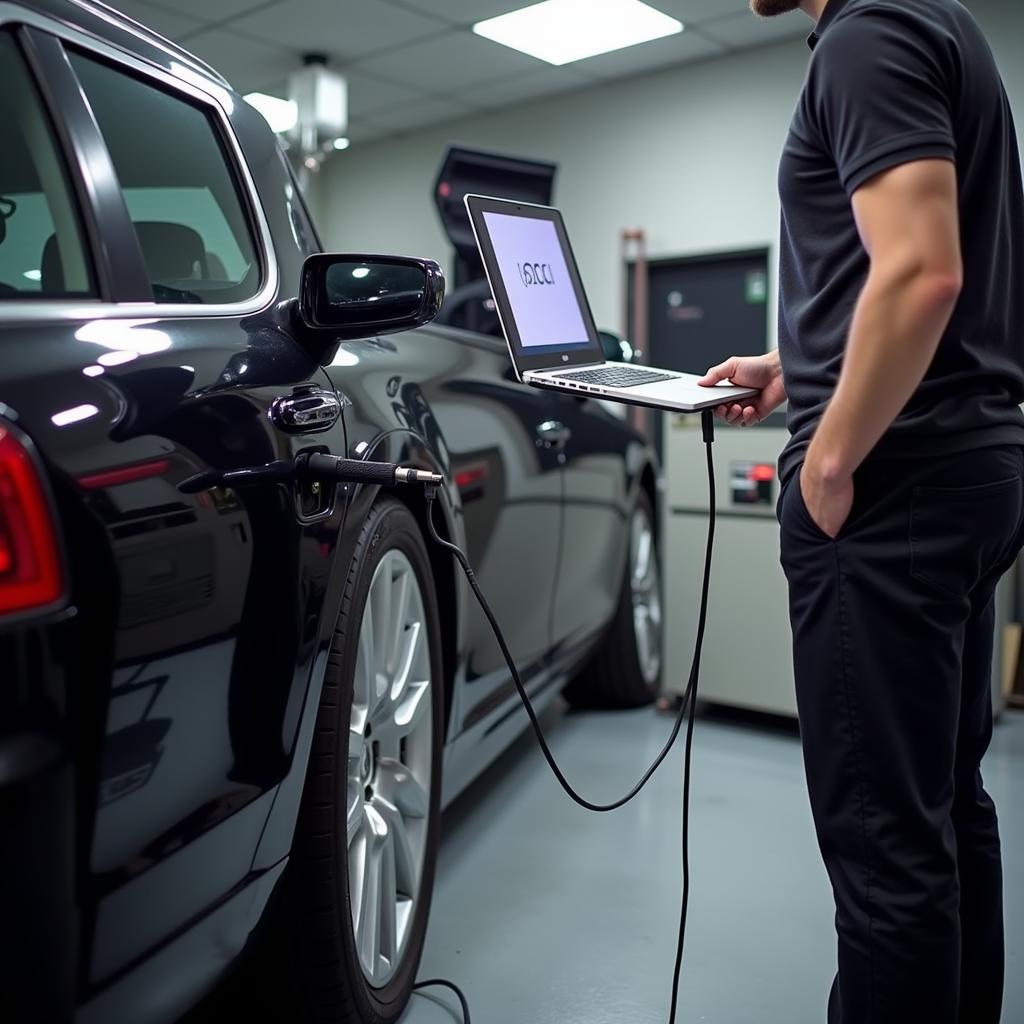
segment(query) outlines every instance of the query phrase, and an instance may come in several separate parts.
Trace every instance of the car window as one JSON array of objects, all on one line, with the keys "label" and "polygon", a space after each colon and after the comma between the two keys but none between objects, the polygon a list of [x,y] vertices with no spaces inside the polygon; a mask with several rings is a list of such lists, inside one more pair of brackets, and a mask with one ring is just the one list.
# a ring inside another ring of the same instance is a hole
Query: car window
[{"label": "car window", "polygon": [[52,128],[13,38],[0,32],[0,302],[13,299],[74,298],[96,296],[73,199],[62,160],[54,140]]},{"label": "car window", "polygon": [[260,288],[260,266],[250,228],[223,146],[208,113],[182,97],[163,90],[76,52],[69,56],[107,144],[137,234],[157,303],[233,303],[253,297]]}]

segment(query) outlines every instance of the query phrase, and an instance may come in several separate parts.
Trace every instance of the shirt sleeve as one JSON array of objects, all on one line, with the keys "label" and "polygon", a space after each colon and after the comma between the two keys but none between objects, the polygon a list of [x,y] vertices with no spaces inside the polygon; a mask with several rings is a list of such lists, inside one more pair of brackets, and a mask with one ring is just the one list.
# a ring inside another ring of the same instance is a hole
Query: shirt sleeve
[{"label": "shirt sleeve", "polygon": [[919,23],[911,23],[882,8],[867,8],[840,18],[823,35],[815,51],[808,79],[808,116],[835,162],[845,191],[851,196],[869,179],[889,169],[921,159],[947,159],[956,162],[956,147],[952,123],[950,75],[944,70],[942,41],[922,31]]}]

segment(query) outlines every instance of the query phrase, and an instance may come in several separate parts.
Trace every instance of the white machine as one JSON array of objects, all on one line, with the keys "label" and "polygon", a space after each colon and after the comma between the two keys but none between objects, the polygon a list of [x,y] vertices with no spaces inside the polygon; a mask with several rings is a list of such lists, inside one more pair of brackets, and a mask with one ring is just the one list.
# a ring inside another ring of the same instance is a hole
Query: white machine
[{"label": "white machine", "polygon": [[[776,414],[754,429],[717,424],[712,450],[715,463],[718,514],[708,616],[701,668],[701,696],[705,701],[789,716],[796,716],[786,581],[779,563],[779,527],[774,513],[778,494],[776,463],[788,436],[782,415]],[[665,641],[664,678],[681,693],[688,677],[700,595],[693,583],[702,571],[707,528],[706,454],[696,417],[664,416],[664,490],[662,496],[662,561],[665,579]]]},{"label": "white machine", "polygon": [[[780,533],[775,511],[779,491],[776,463],[788,437],[782,412],[751,429],[717,423],[714,450],[718,515],[708,617],[701,669],[701,696],[707,702],[787,716],[796,715],[786,580],[779,562]],[[682,692],[688,676],[699,607],[699,591],[693,584],[702,571],[707,529],[706,454],[697,417],[664,416],[664,489],[662,493],[662,561],[665,579],[665,634],[664,675],[671,691]],[[1005,708],[1003,673],[1005,627],[1012,619],[1016,566],[1000,583],[997,594],[995,646],[993,664],[993,699],[997,715]]]}]

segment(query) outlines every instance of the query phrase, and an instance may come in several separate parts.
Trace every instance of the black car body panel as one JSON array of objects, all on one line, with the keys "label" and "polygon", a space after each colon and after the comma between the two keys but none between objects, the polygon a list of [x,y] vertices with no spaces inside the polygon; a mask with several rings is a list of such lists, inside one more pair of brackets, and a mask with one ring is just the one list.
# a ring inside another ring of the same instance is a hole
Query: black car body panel
[{"label": "black car body panel", "polygon": [[[343,344],[327,369],[338,389],[352,404],[346,415],[351,446],[369,443],[380,430],[408,427],[429,441],[436,463],[449,481],[453,538],[466,549],[523,674],[540,691],[583,658],[614,610],[626,556],[626,520],[638,486],[654,487],[650,450],[600,403],[528,389],[516,381],[504,343],[454,329],[427,327],[414,333]],[[440,575],[455,592],[448,623],[459,640],[447,654],[454,694],[445,775],[445,800],[450,800],[502,747],[492,734],[513,736],[525,724],[509,675],[488,624],[445,562]],[[399,432],[374,456],[415,463],[419,455],[416,440]],[[543,448],[540,430],[554,421],[568,428],[564,448]]]},{"label": "black car body panel", "polygon": [[[549,700],[584,657],[615,609],[626,558],[625,522],[638,488],[655,486],[652,453],[639,437],[597,403],[532,390],[515,382],[504,346],[489,338],[440,327],[344,343],[324,368],[295,335],[285,304],[296,296],[304,258],[320,247],[287,163],[266,123],[202,63],[97,4],[43,0],[28,6],[0,1],[0,32],[12,33],[46,103],[80,204],[100,300],[33,302],[0,298],[0,413],[32,442],[52,490],[71,589],[61,610],[0,626],[8,684],[0,695],[0,850],[7,1007],[30,1001],[41,1019],[151,1024],[178,1019],[231,964],[260,920],[287,862],[342,581],[374,489],[338,489],[315,498],[282,485],[182,493],[176,485],[198,473],[260,466],[313,448],[356,457],[388,430],[372,457],[443,471],[447,500],[436,507],[439,529],[468,552],[532,691]],[[117,176],[66,55],[75,47],[134,79],[151,80],[202,104],[223,130],[224,151],[250,218],[260,262],[260,284],[250,300],[219,306],[154,304]],[[526,724],[493,637],[449,558],[432,551],[443,617],[448,716],[444,792],[450,801]],[[299,389],[337,390],[344,413],[317,433],[289,434],[274,424],[270,406]],[[422,495],[402,496],[423,525]]]}]

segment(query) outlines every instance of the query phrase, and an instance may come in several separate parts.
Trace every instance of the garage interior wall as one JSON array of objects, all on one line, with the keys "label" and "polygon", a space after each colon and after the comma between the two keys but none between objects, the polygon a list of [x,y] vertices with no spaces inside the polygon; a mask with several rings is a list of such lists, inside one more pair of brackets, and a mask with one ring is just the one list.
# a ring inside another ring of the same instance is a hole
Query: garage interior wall
[{"label": "garage interior wall", "polygon": [[[438,220],[431,191],[445,145],[450,141],[558,162],[555,201],[563,210],[599,327],[621,328],[619,233],[623,227],[645,227],[650,257],[770,247],[774,264],[778,231],[777,162],[809,57],[805,41],[798,37],[782,43],[574,92],[558,94],[494,112],[433,125],[414,133],[359,145],[329,160],[311,187],[311,201],[327,248],[339,251],[383,251],[436,258],[451,272],[451,251]],[[967,0],[993,45],[1016,115],[1019,137],[1024,143],[1024,64],[1019,58],[1024,31],[1024,6],[1016,0]],[[772,316],[768,336],[775,341],[775,324]]]}]

